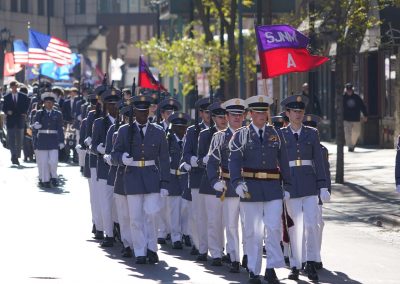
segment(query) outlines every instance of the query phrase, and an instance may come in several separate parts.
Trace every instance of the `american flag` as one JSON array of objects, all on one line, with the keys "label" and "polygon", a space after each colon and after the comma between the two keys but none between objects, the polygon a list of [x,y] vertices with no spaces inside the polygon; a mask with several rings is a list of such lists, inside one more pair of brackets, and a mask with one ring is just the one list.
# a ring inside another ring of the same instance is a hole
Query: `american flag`
[{"label": "american flag", "polygon": [[13,43],[14,51],[14,62],[17,64],[27,64],[28,62],[28,49],[27,45],[24,41],[20,39],[16,39]]},{"label": "american flag", "polygon": [[29,40],[28,57],[29,55],[28,63],[31,65],[36,64],[40,64],[46,62],[52,61],[60,66],[64,65],[68,65],[72,63],[71,56],[72,53],[70,48],[68,42],[59,39],[55,37],[44,34],[31,29],[29,29]]}]

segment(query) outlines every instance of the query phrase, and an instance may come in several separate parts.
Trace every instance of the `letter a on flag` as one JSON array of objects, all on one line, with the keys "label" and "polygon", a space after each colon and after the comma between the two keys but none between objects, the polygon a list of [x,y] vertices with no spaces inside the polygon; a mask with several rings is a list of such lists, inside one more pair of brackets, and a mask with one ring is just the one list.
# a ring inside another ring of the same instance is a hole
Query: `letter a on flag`
[{"label": "letter a on flag", "polygon": [[262,76],[265,79],[293,72],[304,72],[319,66],[329,60],[327,57],[311,55],[307,49],[309,41],[307,37],[290,26],[286,25],[273,25],[269,26],[260,26],[256,27],[257,44],[259,53]]}]

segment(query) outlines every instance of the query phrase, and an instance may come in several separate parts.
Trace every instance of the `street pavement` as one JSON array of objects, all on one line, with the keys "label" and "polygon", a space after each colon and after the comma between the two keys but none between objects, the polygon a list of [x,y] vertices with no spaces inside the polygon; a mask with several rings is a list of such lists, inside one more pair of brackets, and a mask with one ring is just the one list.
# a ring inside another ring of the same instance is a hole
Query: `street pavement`
[{"label": "street pavement", "polygon": [[[160,263],[153,265],[135,265],[133,259],[124,259],[120,257],[120,244],[108,249],[101,249],[98,242],[92,239],[88,184],[86,179],[80,175],[78,167],[67,164],[60,164],[59,172],[62,183],[58,189],[44,190],[37,187],[37,167],[31,163],[24,163],[19,167],[10,165],[9,152],[0,146],[0,215],[2,227],[0,235],[0,283],[247,283],[247,275],[244,270],[239,274],[229,274],[227,266],[215,268],[207,264],[195,262],[187,247],[180,251],[171,249],[170,244],[159,248]],[[325,224],[323,250],[324,269],[319,272],[320,283],[400,283],[400,273],[398,267],[400,259],[400,230],[397,222],[400,218],[400,194],[395,194],[394,175],[395,150],[357,148],[355,153],[345,153],[345,185],[332,184],[332,201],[324,205]],[[281,283],[296,283],[286,278],[290,270],[285,268],[276,270]],[[324,143],[330,151],[331,171],[335,171],[335,144]],[[299,283],[311,283],[303,274]]]}]

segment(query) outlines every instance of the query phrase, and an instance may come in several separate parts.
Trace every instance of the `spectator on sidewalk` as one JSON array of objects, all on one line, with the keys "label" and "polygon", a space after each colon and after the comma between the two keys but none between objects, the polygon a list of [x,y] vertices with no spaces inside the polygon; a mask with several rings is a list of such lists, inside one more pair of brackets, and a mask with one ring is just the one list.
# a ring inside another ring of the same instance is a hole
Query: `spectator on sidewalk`
[{"label": "spectator on sidewalk", "polygon": [[396,188],[396,192],[399,193],[400,193],[400,134],[398,137],[397,148],[396,159],[395,170]]},{"label": "spectator on sidewalk", "polygon": [[361,118],[360,114],[362,111],[363,115],[362,121],[365,122],[367,121],[367,110],[365,105],[363,101],[358,94],[354,93],[353,86],[350,82],[345,85],[345,93],[343,97],[344,123],[345,140],[348,147],[349,152],[353,152],[360,134],[361,128]]},{"label": "spectator on sidewalk", "polygon": [[[306,96],[309,100],[309,104],[306,106],[305,113],[312,113],[316,115],[321,116],[321,109],[318,97],[314,94],[311,94],[310,94],[309,90],[309,86],[308,83],[304,83],[302,86],[302,95]],[[311,96],[312,95],[312,99],[311,101]]]}]

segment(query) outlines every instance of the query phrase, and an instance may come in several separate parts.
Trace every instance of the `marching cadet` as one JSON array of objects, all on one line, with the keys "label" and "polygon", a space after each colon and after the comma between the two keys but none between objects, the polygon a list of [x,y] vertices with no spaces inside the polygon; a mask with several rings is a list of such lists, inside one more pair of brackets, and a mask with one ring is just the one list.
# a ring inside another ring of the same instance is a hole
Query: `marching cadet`
[{"label": "marching cadet", "polygon": [[[170,221],[169,223],[170,218],[168,218],[170,210],[167,203],[168,199],[161,199],[162,205],[159,218],[157,218],[158,238],[158,244],[165,244],[166,242],[167,236],[169,236],[171,232],[171,226]],[[159,124],[163,129],[168,136],[169,130],[170,132],[168,118],[173,112],[181,109],[181,104],[175,99],[171,98],[167,98],[160,102],[157,107],[160,111],[162,120]]]},{"label": "marching cadet", "polygon": [[[155,219],[156,218],[161,206],[160,198],[168,196],[167,186],[170,178],[170,168],[168,152],[168,147],[165,133],[160,126],[148,122],[149,109],[152,98],[148,96],[136,96],[132,98],[135,109],[136,121],[130,125],[125,125],[119,128],[118,133],[112,153],[112,159],[118,161],[119,164],[127,166],[124,176],[124,188],[126,192],[129,213],[131,233],[133,237],[133,246],[137,264],[145,264],[148,258],[149,263],[153,264],[159,261],[157,253],[157,237]],[[159,167],[156,167],[156,162]]]},{"label": "marching cadet", "polygon": [[280,129],[287,149],[292,183],[292,187],[285,190],[285,199],[289,216],[294,220],[294,226],[289,229],[291,252],[290,261],[291,271],[288,278],[292,280],[298,280],[299,274],[299,270],[302,266],[302,248],[304,229],[306,238],[306,270],[308,278],[314,281],[318,280],[318,275],[316,271],[315,263],[318,259],[318,194],[323,202],[329,200],[329,194],[327,186],[324,160],[323,158],[317,129],[303,125],[304,111],[308,98],[303,95],[292,95],[281,102],[281,106],[286,109],[286,115],[288,116],[290,123],[287,127]]},{"label": "marching cadet", "polygon": [[109,129],[114,123],[118,113],[118,104],[122,99],[122,94],[119,89],[109,88],[101,94],[101,99],[103,107],[103,117],[98,118],[94,121],[93,126],[91,151],[97,155],[97,186],[96,190],[99,195],[100,209],[104,232],[107,235],[101,244],[102,247],[112,247],[114,239],[114,222],[112,213],[114,201],[113,196],[113,188],[107,185],[107,179],[110,169],[110,165],[106,164],[103,158],[106,148],[106,136]]},{"label": "marching cadet", "polygon": [[46,90],[41,96],[44,106],[42,110],[37,111],[33,124],[33,128],[37,130],[36,145],[36,158],[39,170],[40,180],[45,188],[49,188],[58,186],[57,163],[58,165],[58,150],[64,148],[64,144],[63,121],[61,112],[54,110],[53,108],[56,96],[50,90]]},{"label": "marching cadet", "polygon": [[[318,246],[317,259],[315,265],[316,269],[322,269],[323,265],[321,259],[321,253],[322,239],[324,224],[322,212],[322,208],[323,202],[320,195],[319,197],[318,204],[318,229],[317,242]],[[328,202],[330,200],[331,190],[331,178],[330,171],[329,156],[327,148],[320,143],[322,154],[324,161],[324,166],[328,189],[329,195],[330,196],[326,195],[324,202]],[[321,120],[321,117],[312,114],[308,114],[304,116],[303,125],[315,128],[317,128],[318,124]],[[303,236],[303,254],[305,247],[305,239]]]},{"label": "marching cadet", "polygon": [[130,103],[131,98],[132,96],[132,92],[130,88],[124,88],[123,90],[122,88],[123,98],[123,102],[126,104]]},{"label": "marching cadet", "polygon": [[[205,219],[204,221],[199,221],[197,225],[200,243],[198,261],[207,261],[207,251],[209,250],[210,254],[213,259],[211,265],[214,266],[221,266],[224,246],[224,238],[222,220],[222,204],[219,199],[215,197],[215,191],[212,187],[207,177],[207,173],[205,172],[202,177],[200,185],[199,196],[200,202],[199,211]],[[212,137],[218,131],[224,130],[227,126],[227,121],[225,115],[225,111],[219,102],[215,102],[208,107],[208,109],[215,124],[215,125],[200,132],[198,144],[198,165],[205,168],[209,158],[208,154]],[[199,220],[199,215],[196,216]]]},{"label": "marching cadet", "polygon": [[279,115],[277,116],[275,116],[271,117],[271,120],[273,125],[276,130],[280,129],[280,128],[284,127],[285,122],[283,117]]},{"label": "marching cadet", "polygon": [[280,176],[282,176],[284,190],[290,190],[290,177],[285,145],[278,133],[272,126],[268,125],[269,106],[272,102],[271,98],[264,96],[252,96],[246,100],[252,120],[251,124],[236,131],[231,140],[229,146],[231,152],[230,156],[229,169],[232,186],[240,197],[240,208],[243,212],[244,218],[244,236],[248,261],[249,283],[261,283],[259,276],[261,268],[264,232],[264,225],[266,229],[266,239],[267,261],[264,279],[269,283],[279,283],[274,269],[285,265],[280,243],[282,232],[281,220],[283,191]]},{"label": "marching cadet", "polygon": [[188,187],[188,172],[183,171],[179,171],[180,161],[182,154],[184,138],[188,124],[190,121],[190,116],[184,113],[179,112],[171,115],[167,118],[168,123],[171,127],[167,137],[170,159],[171,168],[170,173],[170,181],[167,187],[169,195],[166,199],[167,201],[167,216],[169,219],[171,234],[172,247],[175,249],[182,249],[182,227],[183,227],[181,215],[182,209],[182,199],[181,197],[184,189]]},{"label": "marching cadet", "polygon": [[[201,131],[209,128],[210,122],[210,117],[209,112],[207,109],[210,104],[209,98],[202,98],[195,102],[195,108],[199,116],[202,120],[200,123],[196,120],[195,125],[188,127],[185,140],[182,158],[182,162],[181,166],[187,171],[190,171],[188,184],[191,189],[191,198],[192,198],[190,214],[189,218],[192,225],[192,237],[193,245],[191,253],[193,255],[198,255],[199,253],[198,249],[200,240],[197,225],[202,222],[207,222],[204,218],[204,213],[200,211],[200,203],[199,194],[200,182],[205,169],[199,168],[197,161],[198,138]],[[202,242],[205,242],[203,238]]]},{"label": "marching cadet", "polygon": [[400,135],[398,136],[397,147],[396,157],[395,172],[396,193],[400,193]]},{"label": "marching cadet", "polygon": [[223,218],[223,226],[226,230],[227,244],[227,252],[230,257],[231,265],[230,272],[235,273],[239,273],[240,258],[239,243],[239,230],[238,226],[239,218],[239,197],[234,190],[230,182],[230,178],[228,166],[229,155],[230,153],[228,145],[235,131],[241,127],[244,119],[244,113],[247,105],[243,99],[230,99],[220,106],[225,110],[228,123],[228,128],[218,132],[213,135],[209,151],[209,159],[207,165],[207,175],[211,185],[218,194],[222,202]]},{"label": "marching cadet", "polygon": [[120,126],[128,122],[128,119],[131,119],[133,124],[133,108],[129,105],[122,104],[119,112],[122,119],[121,122],[118,118],[116,121],[110,128],[107,134],[105,154],[103,158],[110,167],[107,181],[107,185],[112,186],[114,193],[114,198],[117,220],[120,229],[121,241],[124,247],[122,251],[122,257],[129,258],[133,256],[132,250],[133,246],[131,234],[130,223],[127,199],[127,196],[124,189],[123,178],[126,167],[125,165],[118,165],[117,161],[112,160],[111,153],[112,149],[114,146],[118,131]]}]

